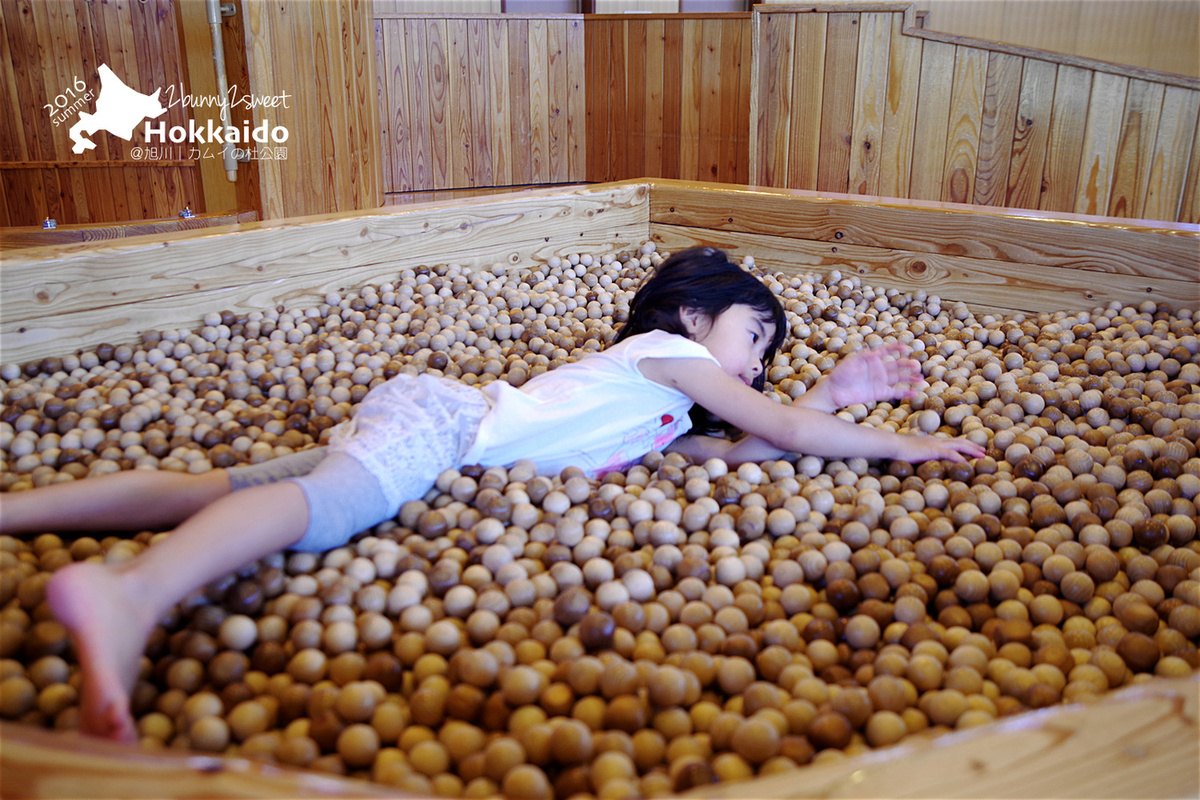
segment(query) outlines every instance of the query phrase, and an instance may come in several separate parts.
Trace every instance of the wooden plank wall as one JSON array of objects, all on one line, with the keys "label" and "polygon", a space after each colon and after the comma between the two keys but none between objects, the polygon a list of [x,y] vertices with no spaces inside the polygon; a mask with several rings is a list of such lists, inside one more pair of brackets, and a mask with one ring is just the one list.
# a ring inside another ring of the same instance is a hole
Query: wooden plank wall
[{"label": "wooden plank wall", "polygon": [[374,54],[378,79],[375,91],[381,112],[383,187],[385,193],[579,182],[585,179],[587,145],[584,134],[584,32],[582,15],[410,15],[387,12],[387,3],[376,2],[374,25]]},{"label": "wooden plank wall", "polygon": [[[229,182],[224,167],[224,160],[214,152],[211,157],[202,158],[197,161],[205,211],[209,213],[251,213],[260,219],[261,191],[259,180],[259,159],[239,162],[235,181]],[[211,29],[208,23],[206,5],[199,0],[180,0],[175,5],[180,37],[183,47],[190,95],[215,96],[220,95],[213,55]],[[228,87],[237,87],[238,96],[251,92],[247,65],[246,22],[242,0],[225,0],[234,4],[237,13],[222,17],[222,41]],[[194,107],[189,111],[197,124],[203,126],[210,117],[215,125],[220,125],[220,107],[211,105]],[[233,127],[242,128],[244,123],[252,121],[253,112],[238,102],[229,109]]]},{"label": "wooden plank wall", "polygon": [[[215,86],[199,81],[193,93],[187,61],[211,69],[211,40],[206,26],[196,30],[198,0],[29,0],[5,0],[0,5],[0,35],[10,56],[0,66],[0,226],[30,226],[50,215],[61,222],[94,224],[173,217],[188,203],[195,212],[207,211],[198,161],[188,144],[162,146],[151,158],[139,131],[129,143],[103,131],[92,136],[97,149],[74,155],[67,132],[79,115],[76,109],[58,127],[43,106],[75,85],[75,77],[98,94],[100,65],[107,64],[128,86],[147,94],[162,86],[161,100],[169,110],[154,122],[187,126],[190,113],[179,100],[187,94],[216,94]],[[279,158],[242,163],[233,205],[239,211],[260,211],[266,219],[379,207],[382,199],[370,0],[300,3],[242,0],[239,15],[226,22],[226,50],[231,84],[238,84],[240,96],[291,96],[290,108],[232,109],[235,125],[245,116],[256,126],[265,120],[288,129],[289,137]],[[187,32],[180,29],[181,10],[190,22]],[[209,182],[225,180],[219,168]],[[82,110],[94,111],[94,97]]]},{"label": "wooden plank wall", "polygon": [[916,0],[917,11],[928,10],[925,27],[930,30],[1093,58],[1121,64],[1145,67],[1200,78],[1200,3],[1195,0],[1135,0],[1131,2],[1099,2],[1092,0]]},{"label": "wooden plank wall", "polygon": [[256,95],[276,96],[286,91],[294,99],[289,108],[255,108],[254,124],[266,119],[289,130],[286,158],[259,162],[263,220],[373,208],[382,205],[382,178],[371,0],[342,0],[338,2],[273,2],[269,0],[243,0],[246,17],[246,45],[250,83]]},{"label": "wooden plank wall", "polygon": [[[133,158],[141,136],[128,143],[102,130],[91,136],[97,148],[76,155],[67,132],[78,117],[78,108],[56,126],[46,105],[62,94],[67,108],[79,97],[70,93],[79,85],[93,91],[93,99],[81,110],[94,111],[94,95],[99,93],[98,67],[106,63],[129,87],[147,94],[162,86],[164,96],[170,85],[187,84],[172,0],[144,0],[140,2],[89,2],[85,0],[4,0],[0,5],[0,40],[8,57],[0,61],[0,226],[36,225],[48,216],[64,222],[94,223],[173,216],[189,202],[195,211],[204,211],[195,161],[172,145],[155,159]],[[187,111],[176,105],[158,119],[170,126],[187,124]]]},{"label": "wooden plank wall", "polygon": [[892,2],[819,6],[756,6],[754,16],[754,80],[751,171],[753,183],[770,186],[1132,218],[1200,223],[1200,161],[1195,157],[1200,106],[1200,80],[922,31],[915,24],[911,6]]},{"label": "wooden plank wall", "polygon": [[739,183],[748,183],[751,44],[749,14],[694,14],[589,16],[585,18],[588,160],[586,178],[593,181],[642,176]]},{"label": "wooden plank wall", "polygon": [[414,15],[388,12],[386,3],[377,2],[375,14],[378,95],[382,111],[384,186],[387,193],[661,177],[740,183],[749,181],[750,21],[749,14],[595,15]]}]

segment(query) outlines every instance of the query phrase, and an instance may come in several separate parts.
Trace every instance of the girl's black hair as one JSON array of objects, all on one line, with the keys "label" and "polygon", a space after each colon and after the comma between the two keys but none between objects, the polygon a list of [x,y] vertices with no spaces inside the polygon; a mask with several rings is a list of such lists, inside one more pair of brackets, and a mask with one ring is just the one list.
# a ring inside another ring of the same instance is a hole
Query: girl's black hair
[{"label": "girl's black hair", "polygon": [[[763,357],[763,370],[753,383],[754,388],[763,391],[768,367],[782,343],[787,331],[784,310],[775,295],[758,278],[730,261],[723,251],[710,247],[698,247],[676,252],[663,261],[639,288],[630,304],[629,317],[616,336],[614,344],[634,335],[656,330],[687,336],[680,314],[681,309],[695,309],[713,319],[734,304],[747,305],[772,324],[773,334]],[[694,433],[728,432],[731,427],[700,406],[694,406],[691,413]]]}]

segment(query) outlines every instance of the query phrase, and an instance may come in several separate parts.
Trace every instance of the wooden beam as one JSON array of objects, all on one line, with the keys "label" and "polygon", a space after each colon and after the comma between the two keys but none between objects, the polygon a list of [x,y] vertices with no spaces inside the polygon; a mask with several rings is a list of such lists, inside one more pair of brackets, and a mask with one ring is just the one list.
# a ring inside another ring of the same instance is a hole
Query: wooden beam
[{"label": "wooden beam", "polygon": [[[918,735],[892,747],[748,781],[729,782],[690,790],[688,798],[913,797],[1196,797],[1200,772],[1197,702],[1200,684],[1195,676],[1134,684],[1094,703],[1057,706],[934,738]],[[362,781],[263,764],[240,758],[142,750],[136,747],[8,723],[0,726],[0,795],[29,798],[94,797],[399,797],[397,790]]]},{"label": "wooden beam", "polygon": [[890,748],[746,782],[725,783],[692,790],[687,796],[695,798],[922,797],[984,798],[1007,797],[1196,797],[1200,787],[1200,733],[1197,710],[1200,681],[1195,677],[1169,680],[1157,679],[1123,689],[1096,703],[1057,706],[934,738],[908,740]]},{"label": "wooden beam", "polygon": [[642,243],[648,229],[649,192],[644,183],[628,182],[599,188],[561,188],[463,200],[240,225],[230,229],[174,233],[104,244],[81,244],[31,248],[6,256],[0,296],[0,347],[6,361],[20,361],[109,342],[130,341],[147,329],[196,325],[208,311],[231,309],[295,308],[310,305],[330,291],[394,278],[401,269],[427,264],[456,263],[485,268],[498,261],[512,264],[574,252],[622,249]]},{"label": "wooden beam", "polygon": [[651,224],[668,224],[722,232],[743,232],[813,240],[839,245],[853,244],[922,253],[963,256],[1039,266],[1067,267],[1088,272],[1101,283],[1108,274],[1195,282],[1200,271],[1200,228],[1194,225],[1126,220],[981,207],[962,204],[910,201],[799,191],[726,186],[657,179],[651,183]]}]

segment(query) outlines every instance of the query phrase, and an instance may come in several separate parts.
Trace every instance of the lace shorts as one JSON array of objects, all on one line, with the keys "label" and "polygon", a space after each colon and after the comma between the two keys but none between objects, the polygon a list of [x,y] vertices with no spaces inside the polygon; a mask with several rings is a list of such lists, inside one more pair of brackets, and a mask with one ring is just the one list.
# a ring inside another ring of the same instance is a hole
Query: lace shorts
[{"label": "lace shorts", "polygon": [[403,502],[421,497],[445,469],[458,466],[473,443],[482,420],[490,406],[480,390],[451,380],[428,375],[412,376],[401,374],[373,389],[358,406],[352,419],[337,426],[331,433],[329,451],[344,453],[356,459],[377,479],[388,503],[398,509]]},{"label": "lace shorts", "polygon": [[403,502],[423,497],[443,470],[460,466],[489,407],[483,394],[471,387],[438,377],[400,375],[373,389],[357,407],[354,417],[333,429],[328,448],[316,448],[261,464],[231,469],[229,473],[233,490],[284,479],[293,480],[302,487],[310,510],[307,533],[292,549],[321,551],[342,545],[357,533],[395,516]]}]

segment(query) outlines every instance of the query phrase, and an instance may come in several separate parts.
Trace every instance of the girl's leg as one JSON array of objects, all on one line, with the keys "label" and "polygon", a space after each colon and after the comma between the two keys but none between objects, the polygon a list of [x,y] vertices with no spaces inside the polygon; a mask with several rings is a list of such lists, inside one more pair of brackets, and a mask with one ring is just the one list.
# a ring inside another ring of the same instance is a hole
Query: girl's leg
[{"label": "girl's leg", "polygon": [[225,470],[215,470],[198,475],[161,471],[133,470],[100,477],[51,485],[28,491],[5,493],[0,501],[0,534],[13,535],[50,532],[166,529],[185,520],[201,509],[230,492],[229,476]]},{"label": "girl's leg", "polygon": [[154,626],[182,597],[236,568],[298,542],[308,526],[308,508],[303,490],[295,482],[287,481],[250,488],[225,495],[187,519],[173,533],[129,561],[111,565],[85,562],[70,565],[56,572],[46,588],[49,605],[70,634],[83,669],[80,726],[85,733],[133,742],[137,734],[128,704],[142,652]]}]

